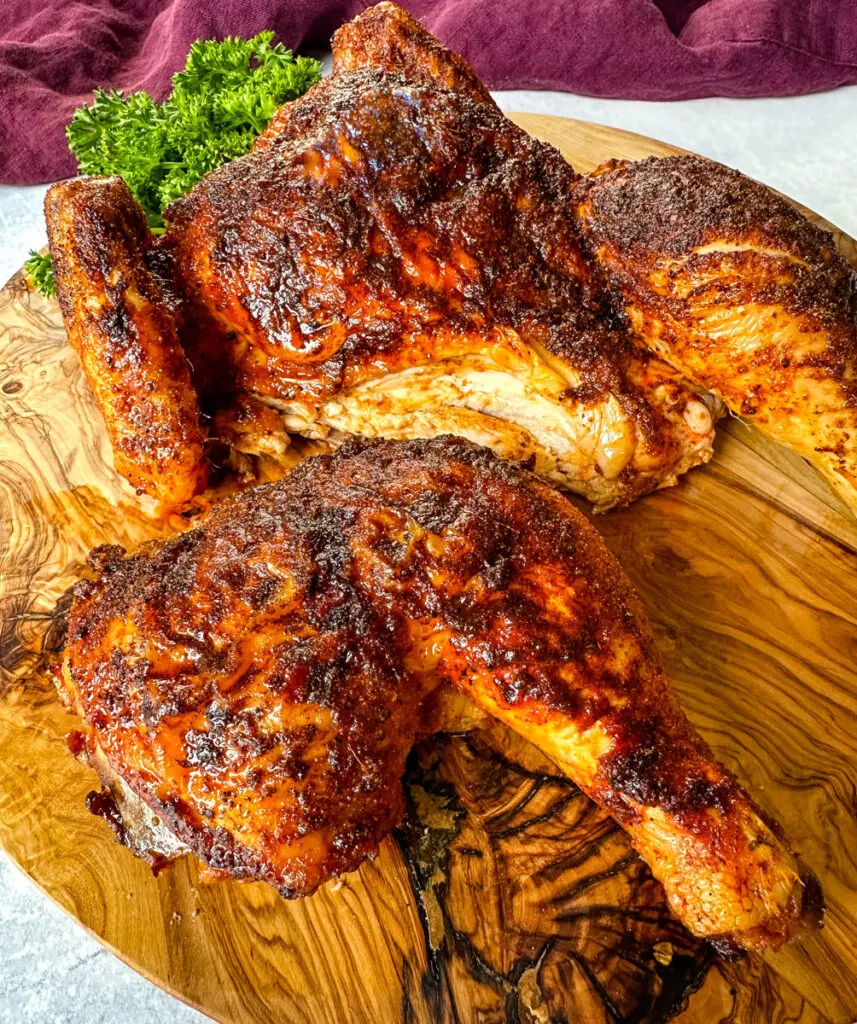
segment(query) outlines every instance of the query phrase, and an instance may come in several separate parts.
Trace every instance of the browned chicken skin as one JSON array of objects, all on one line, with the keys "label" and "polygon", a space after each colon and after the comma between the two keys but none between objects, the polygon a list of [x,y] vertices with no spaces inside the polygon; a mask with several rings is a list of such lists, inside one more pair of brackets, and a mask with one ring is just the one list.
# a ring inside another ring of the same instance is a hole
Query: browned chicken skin
[{"label": "browned chicken skin", "polygon": [[488,90],[461,56],[450,51],[404,10],[393,3],[382,2],[368,9],[338,29],[332,40],[335,73],[352,71],[364,67],[397,73],[413,82],[435,83],[453,91],[465,94],[476,100],[493,106],[494,102]]},{"label": "browned chicken skin", "polygon": [[537,471],[586,495],[601,508],[624,502],[669,482],[711,453],[714,407],[694,396],[669,367],[632,348],[621,319],[612,316],[599,275],[583,259],[568,197],[576,175],[555,150],[526,136],[490,103],[371,67],[335,74],[276,118],[251,155],[221,168],[171,207],[164,247],[173,257],[178,285],[202,316],[215,315],[231,360],[230,381],[282,410],[291,431],[326,438],[347,435],[423,436],[448,430],[492,445],[511,458],[535,457]]},{"label": "browned chicken skin", "polygon": [[[339,32],[334,43],[336,73],[276,116],[251,153],[213,173],[167,211],[169,228],[158,249],[184,302],[182,339],[209,413],[245,393],[280,410],[288,430],[336,442],[353,434],[405,437],[451,432],[484,443],[512,459],[533,458],[538,473],[579,492],[603,509],[675,482],[680,474],[710,457],[719,401],[696,394],[671,367],[632,346],[622,312],[615,312],[599,268],[582,251],[571,194],[578,177],[555,149],[532,139],[503,116],[461,59],[449,53],[401,10],[387,3],[367,12]],[[84,294],[101,288],[95,279],[72,286]]]},{"label": "browned chicken skin", "polygon": [[769,189],[724,166],[695,156],[610,164],[584,186],[580,214],[595,255],[619,290],[639,341],[695,383],[719,395],[732,410],[812,461],[852,508],[857,508],[857,278],[826,232],[815,227],[790,204]]},{"label": "browned chicken skin", "polygon": [[48,191],[45,203],[58,296],[70,342],[80,357],[87,379],[105,418],[117,470],[137,489],[179,506],[205,487],[208,471],[196,392],[191,383],[189,365],[178,340],[175,322],[157,277],[145,266],[144,257],[154,244],[142,211],[121,178],[77,179],[57,184]]},{"label": "browned chicken skin", "polygon": [[479,706],[533,742],[622,823],[665,887],[672,909],[694,933],[752,949],[779,944],[811,920],[817,887],[802,875],[780,834],[712,755],[681,712],[666,679],[638,598],[600,538],[569,502],[531,475],[458,438],[418,442],[355,442],[303,464],[282,482],[254,488],[219,506],[189,533],[124,560],[116,549],[100,555],[94,580],[77,584],[61,678],[68,702],[86,721],[86,743],[208,866],[242,877],[263,879],[292,895],[308,894],[329,876],[354,868],[387,835],[401,813],[400,779],[426,696],[441,683],[461,689]]}]

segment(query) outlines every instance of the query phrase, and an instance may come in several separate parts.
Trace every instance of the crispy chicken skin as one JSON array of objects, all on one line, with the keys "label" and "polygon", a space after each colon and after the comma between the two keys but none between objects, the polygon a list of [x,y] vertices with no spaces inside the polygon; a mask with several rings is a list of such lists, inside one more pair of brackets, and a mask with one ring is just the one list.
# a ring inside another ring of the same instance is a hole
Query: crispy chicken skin
[{"label": "crispy chicken skin", "polygon": [[175,321],[156,275],[147,268],[144,257],[154,244],[142,211],[123,180],[117,177],[103,179],[81,178],[55,184],[46,194],[45,209],[58,296],[70,342],[78,354],[107,428],[117,470],[138,490],[180,506],[205,487],[208,469],[203,449],[204,439],[196,393],[192,386],[187,359],[178,340]]},{"label": "crispy chicken skin", "polygon": [[732,411],[811,460],[853,508],[857,505],[857,278],[827,233],[812,225],[799,211],[769,189],[724,166],[695,156],[610,164],[585,183],[579,211],[593,251],[622,296],[628,314],[642,346],[662,357],[690,380],[720,396]]},{"label": "crispy chicken skin", "polygon": [[436,83],[447,89],[465,94],[478,101],[495,105],[488,90],[476,76],[465,60],[445,47],[404,10],[393,3],[382,2],[363,12],[337,30],[332,39],[334,73],[352,71],[362,67],[371,67],[378,70],[395,72],[414,82]]},{"label": "crispy chicken skin", "polygon": [[92,758],[102,758],[189,849],[218,872],[265,880],[291,895],[308,894],[328,877],[355,867],[389,832],[401,813],[400,777],[428,695],[439,685],[451,686],[544,750],[580,786],[619,820],[664,886],[674,913],[696,934],[754,949],[778,945],[817,917],[818,884],[802,872],[776,825],[763,815],[690,726],[670,690],[639,600],[600,538],[568,501],[530,474],[463,440],[449,437],[425,441],[356,441],[302,464],[284,480],[244,492],[208,513],[197,529],[128,558],[115,548],[96,555],[93,578],[77,585],[59,683],[67,701],[85,720],[84,742]]},{"label": "crispy chicken skin", "polygon": [[609,509],[669,483],[711,455],[715,420],[726,405],[814,460],[853,502],[854,278],[826,237],[771,192],[724,168],[694,158],[614,165],[583,179],[556,152],[507,121],[467,66],[393,4],[380,4],[341,29],[334,39],[334,75],[277,114],[249,154],[211,174],[167,211],[168,232],[155,243],[129,191],[118,179],[80,179],[52,187],[45,209],[64,319],[110,433],[117,469],[141,490],[181,506],[207,483],[199,394],[218,442],[277,460],[289,444],[285,429],[345,445],[279,481],[230,498],[184,535],[127,557],[119,548],[94,553],[90,577],[77,586],[58,684],[64,700],[85,722],[77,745],[101,775],[106,791],[94,800],[136,853],[155,859],[193,851],[211,872],[267,881],[288,895],[304,895],[372,853],[401,817],[403,764],[416,735],[436,727],[443,693],[469,702],[532,741],[622,824],[665,888],[672,910],[696,935],[753,950],[780,944],[820,917],[821,893],[780,834],[692,729],[671,692],[638,600],[599,538],[566,500],[531,474],[464,440],[479,441]]}]

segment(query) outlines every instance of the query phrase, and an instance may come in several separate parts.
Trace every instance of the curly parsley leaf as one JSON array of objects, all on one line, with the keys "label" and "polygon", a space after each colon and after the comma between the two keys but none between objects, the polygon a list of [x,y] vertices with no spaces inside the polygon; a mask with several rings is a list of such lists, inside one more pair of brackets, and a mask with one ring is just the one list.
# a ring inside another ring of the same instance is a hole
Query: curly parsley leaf
[{"label": "curly parsley leaf", "polygon": [[35,288],[48,298],[53,298],[56,294],[56,286],[51,258],[49,254],[43,254],[34,250],[30,250],[29,256],[24,265],[25,273]]},{"label": "curly parsley leaf", "polygon": [[296,56],[280,43],[273,43],[274,32],[263,31],[251,39],[228,37],[221,41],[197,41],[191,46],[184,69],[173,76],[171,94],[160,104],[143,91],[125,95],[117,90],[96,90],[92,103],[77,110],[66,130],[70,150],[77,159],[79,172],[88,175],[121,175],[143,208],[152,231],[159,234],[165,230],[164,210],[173,201],[188,191],[206,174],[230,160],[245,154],[281,104],[303,95],[321,76],[321,64],[315,59]]},{"label": "curly parsley leaf", "polygon": [[221,41],[197,41],[191,46],[184,69],[173,76],[171,95],[160,105],[143,91],[126,96],[116,91],[97,90],[92,105],[77,110],[67,130],[70,149],[77,159],[80,171],[86,174],[118,174],[124,178],[146,213],[153,231],[164,230],[163,212],[172,200],[188,191],[204,174],[248,151],[255,137],[263,131],[279,106],[301,95],[320,78],[321,66],[314,58],[296,57],[280,43],[273,43],[273,32],[265,31],[250,39],[229,37]]}]

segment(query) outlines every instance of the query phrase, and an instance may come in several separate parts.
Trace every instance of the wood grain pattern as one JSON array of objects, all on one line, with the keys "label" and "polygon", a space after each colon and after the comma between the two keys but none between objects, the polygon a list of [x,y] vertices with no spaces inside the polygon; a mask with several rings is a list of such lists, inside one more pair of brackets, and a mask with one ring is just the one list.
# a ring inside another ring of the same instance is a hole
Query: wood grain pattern
[{"label": "wood grain pattern", "polygon": [[[413,811],[376,860],[307,900],[289,903],[261,884],[199,884],[193,861],[156,877],[115,843],[105,824],[83,808],[95,776],[72,759],[62,739],[74,721],[63,713],[41,665],[55,637],[55,608],[89,549],[98,543],[135,544],[183,525],[157,519],[113,473],[104,432],[54,305],[31,293],[19,274],[0,297],[0,845],[47,893],[128,963],[173,993],[228,1024],[387,1024],[391,1022],[657,1022],[851,1022],[857,1019],[857,742],[857,525],[807,464],[734,419],[719,431],[716,459],[674,487],[596,522],[640,590],[685,708],[718,753],[782,821],[825,887],[829,908],[826,928],[803,944],[765,958],[724,965],[668,918],[660,890],[616,826],[527,747],[498,728],[430,743],[414,754],[407,782]],[[673,147],[607,128],[547,117],[515,115],[522,127],[556,144],[581,171],[614,156],[633,158],[677,152]],[[839,234],[841,249],[857,264],[857,243]],[[312,450],[296,443],[295,461]]]}]

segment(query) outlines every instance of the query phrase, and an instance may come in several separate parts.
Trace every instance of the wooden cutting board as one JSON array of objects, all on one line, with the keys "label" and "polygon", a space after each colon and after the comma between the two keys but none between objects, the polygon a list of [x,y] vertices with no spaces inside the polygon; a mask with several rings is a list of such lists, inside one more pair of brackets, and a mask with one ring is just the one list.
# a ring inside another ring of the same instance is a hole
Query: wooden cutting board
[{"label": "wooden cutting board", "polygon": [[[407,785],[412,805],[408,820],[375,861],[304,901],[287,902],[262,884],[199,883],[193,861],[156,876],[113,841],[108,826],[83,806],[96,777],[70,757],[62,737],[75,723],[61,711],[43,666],[61,631],[61,598],[90,547],[107,542],[131,545],[184,524],[152,521],[112,470],[106,437],[75,357],[66,342],[57,306],[29,291],[19,273],[0,297],[0,844],[45,892],[114,952],[158,985],[229,1024],[384,1024],[418,1022],[647,1022],[853,1022],[857,1012],[857,526],[810,467],[735,419],[719,430],[714,463],[691,472],[679,485],[596,521],[638,588],[654,622],[663,655],[689,715],[722,758],[781,822],[823,884],[829,908],[825,930],[779,953],[725,965],[668,918],[660,890],[611,821],[523,745],[499,730],[429,743],[413,760]],[[513,115],[530,133],[556,144],[581,171],[611,157],[637,158],[678,152],[665,144],[607,128],[552,117]],[[844,252],[857,263],[855,241],[836,233]]]}]

